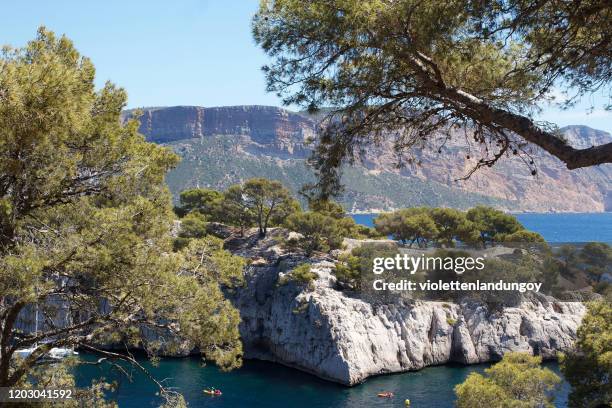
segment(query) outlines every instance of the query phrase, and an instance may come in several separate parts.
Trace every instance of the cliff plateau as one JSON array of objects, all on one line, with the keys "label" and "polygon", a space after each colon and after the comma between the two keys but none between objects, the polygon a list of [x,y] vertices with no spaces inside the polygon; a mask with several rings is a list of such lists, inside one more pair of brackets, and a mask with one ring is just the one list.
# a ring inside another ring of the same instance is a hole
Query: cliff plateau
[{"label": "cliff plateau", "polygon": [[[478,147],[466,140],[462,129],[453,132],[453,138],[445,143],[438,142],[416,154],[422,164],[397,169],[395,153],[390,143],[369,147],[362,162],[344,169],[345,194],[340,199],[347,209],[356,212],[369,212],[417,205],[448,206],[462,209],[479,204],[493,205],[504,210],[546,212],[596,212],[612,210],[612,164],[570,171],[558,160],[537,147],[533,149],[532,156],[538,169],[537,177],[518,157],[505,157],[493,167],[481,169],[465,181],[457,181],[476,164]],[[314,181],[312,171],[304,164],[312,149],[308,141],[317,136],[317,120],[310,116],[269,106],[242,106],[207,108],[192,106],[179,106],[164,108],[144,108],[140,130],[151,141],[171,146],[182,158],[182,162],[168,177],[168,183],[175,196],[183,189],[197,186],[222,189],[251,177],[266,177],[280,180],[296,192],[303,184]],[[583,126],[570,126],[560,130],[571,145],[583,148],[612,141],[610,134]]]}]

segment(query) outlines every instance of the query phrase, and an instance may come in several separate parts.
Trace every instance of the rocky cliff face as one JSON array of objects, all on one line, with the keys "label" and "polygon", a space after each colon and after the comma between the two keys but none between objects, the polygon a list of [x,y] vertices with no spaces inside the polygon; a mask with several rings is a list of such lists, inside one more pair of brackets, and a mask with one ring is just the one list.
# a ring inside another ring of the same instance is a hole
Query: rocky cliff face
[{"label": "rocky cliff face", "polygon": [[[515,306],[493,313],[480,303],[466,301],[460,304],[428,301],[399,300],[388,304],[374,304],[335,289],[335,278],[331,272],[335,260],[327,255],[316,258],[307,258],[302,255],[283,251],[278,244],[280,238],[287,238],[287,231],[272,229],[266,239],[259,239],[256,229],[244,237],[233,236],[231,229],[213,224],[215,234],[225,238],[227,250],[251,260],[245,272],[245,285],[228,295],[241,314],[240,331],[246,358],[268,360],[306,371],[324,379],[347,385],[355,385],[374,375],[402,372],[452,362],[467,364],[497,361],[507,352],[518,351],[540,355],[547,359],[571,348],[585,310],[584,304],[576,302],[562,302],[546,296],[534,296]],[[162,341],[161,355],[184,356],[194,352],[193,345],[170,334],[164,335],[143,329],[143,336],[150,342]],[[295,283],[279,284],[279,279],[298,265],[307,262],[312,264],[311,268],[318,276],[311,286]],[[20,314],[17,327],[27,333],[35,330],[35,309],[30,307]],[[59,327],[74,323],[66,313],[67,305],[56,301],[55,325]],[[99,344],[101,348],[124,350],[122,344]],[[39,315],[39,330],[45,324]]]},{"label": "rocky cliff face", "polygon": [[[478,157],[477,146],[469,145],[461,129],[455,132],[455,137],[440,148],[436,145],[417,154],[423,165],[397,169],[395,153],[390,143],[369,148],[363,163],[347,169],[343,180],[347,192],[341,200],[350,211],[386,210],[415,205],[447,206],[465,208],[481,203],[504,209],[543,212],[554,211],[598,212],[611,210],[612,206],[612,164],[570,171],[558,160],[537,148],[532,151],[539,174],[534,178],[527,167],[516,157],[503,158],[496,166],[478,171],[468,181],[456,182],[474,166]],[[141,121],[141,132],[154,142],[169,144],[183,157],[183,161],[168,179],[172,191],[176,194],[182,189],[195,186],[223,188],[251,177],[266,177],[279,179],[296,191],[306,182],[313,182],[312,172],[304,166],[304,160],[310,152],[307,140],[316,136],[317,125],[314,119],[279,108],[263,106],[245,106],[210,108],[180,106],[176,107],[145,109]],[[570,144],[581,148],[612,141],[610,134],[583,126],[572,126],[561,129]]]},{"label": "rocky cliff face", "polygon": [[270,239],[262,241],[240,242],[240,253],[255,260],[248,269],[246,275],[247,285],[232,299],[242,315],[241,331],[246,357],[269,360],[306,371],[325,379],[348,385],[360,383],[370,376],[419,369],[427,366],[455,362],[467,364],[497,361],[508,351],[521,351],[552,358],[571,347],[585,309],[581,303],[561,302],[542,295],[492,314],[483,304],[466,302],[461,304],[423,301],[399,301],[392,304],[372,304],[334,289],[335,278],[331,273],[333,263],[328,259],[311,259],[312,269],[319,276],[311,289],[294,283],[279,285],[277,279],[296,265],[306,261],[290,254],[284,254]]},{"label": "rocky cliff face", "polygon": [[230,135],[235,136],[237,141],[241,141],[240,136],[248,136],[251,152],[264,154],[304,157],[307,151],[304,145],[307,138],[314,137],[313,122],[304,116],[285,110],[269,106],[244,106],[207,108],[194,106],[178,106],[176,107],[145,109],[140,119],[141,124],[140,131],[150,140],[157,143],[166,143],[218,135]]}]

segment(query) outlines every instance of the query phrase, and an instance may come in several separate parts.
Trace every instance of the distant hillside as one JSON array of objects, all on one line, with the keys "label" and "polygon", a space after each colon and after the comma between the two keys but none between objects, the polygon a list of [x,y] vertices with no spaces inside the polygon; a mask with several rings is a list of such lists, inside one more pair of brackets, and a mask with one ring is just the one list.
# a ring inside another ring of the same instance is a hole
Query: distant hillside
[{"label": "distant hillside", "polygon": [[[510,158],[504,159],[491,169],[483,169],[464,182],[455,182],[474,165],[473,159],[466,158],[469,149],[475,149],[462,138],[457,137],[443,147],[440,154],[437,149],[425,150],[419,154],[422,166],[396,169],[394,153],[389,145],[369,149],[364,163],[346,169],[343,181],[347,189],[341,200],[347,209],[355,211],[383,210],[416,205],[431,205],[464,208],[481,203],[516,211],[571,211],[592,212],[612,210],[612,166],[606,165],[572,171],[568,171],[561,162],[537,148],[534,155],[539,171],[538,177],[532,177],[522,162]],[[183,157],[181,164],[168,175],[168,182],[174,194],[186,188],[195,186],[223,188],[251,177],[277,178],[296,192],[304,183],[313,181],[312,173],[304,163],[310,152],[307,140],[316,136],[316,122],[306,115],[268,106],[241,106],[208,108],[188,106],[177,107],[144,109],[140,131],[152,141],[169,145]],[[579,148],[612,141],[611,134],[583,126],[569,126],[561,130],[569,142]]]}]

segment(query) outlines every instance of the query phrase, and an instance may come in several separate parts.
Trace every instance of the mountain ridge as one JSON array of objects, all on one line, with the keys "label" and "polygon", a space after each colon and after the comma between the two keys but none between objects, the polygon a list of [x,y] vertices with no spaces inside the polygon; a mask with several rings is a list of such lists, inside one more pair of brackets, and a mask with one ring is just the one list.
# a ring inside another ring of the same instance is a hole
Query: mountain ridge
[{"label": "mountain ridge", "polygon": [[[347,209],[358,211],[386,210],[412,205],[443,205],[460,208],[481,202],[507,210],[520,211],[600,212],[612,210],[612,165],[603,165],[569,172],[560,161],[537,148],[534,155],[539,175],[533,178],[528,167],[511,158],[502,160],[493,167],[480,170],[465,182],[455,182],[476,163],[465,154],[475,148],[457,138],[444,146],[442,154],[436,150],[426,149],[417,154],[423,165],[398,169],[395,165],[395,158],[390,145],[373,146],[369,149],[363,162],[345,170],[346,193],[341,200]],[[296,183],[312,182],[312,172],[303,164],[311,151],[308,141],[316,137],[317,121],[302,112],[293,112],[279,107],[260,105],[241,105],[224,107],[183,106],[142,108],[140,131],[151,141],[171,146],[184,160],[167,178],[174,195],[181,189],[196,186],[222,188],[250,177],[261,176],[280,179],[296,192],[299,188]],[[606,132],[579,125],[563,127],[561,131],[568,142],[576,147],[583,148],[612,141],[612,136]],[[132,116],[134,109],[125,113],[126,117]]]}]

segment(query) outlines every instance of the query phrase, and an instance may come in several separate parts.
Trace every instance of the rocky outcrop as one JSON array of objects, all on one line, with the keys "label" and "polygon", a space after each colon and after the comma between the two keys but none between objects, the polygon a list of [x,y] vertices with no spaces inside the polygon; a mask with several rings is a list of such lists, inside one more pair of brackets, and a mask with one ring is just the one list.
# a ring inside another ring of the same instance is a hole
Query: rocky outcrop
[{"label": "rocky outcrop", "polygon": [[[584,304],[577,302],[564,302],[542,295],[533,296],[514,306],[493,313],[483,303],[467,301],[459,304],[428,301],[398,300],[387,303],[372,303],[336,289],[336,279],[331,272],[335,260],[328,255],[307,258],[303,254],[286,252],[278,243],[290,235],[282,229],[271,229],[265,239],[260,239],[255,229],[242,235],[234,228],[210,223],[210,232],[224,238],[228,250],[247,259],[249,265],[245,271],[245,285],[227,294],[241,314],[240,331],[246,358],[268,360],[299,369],[328,380],[347,385],[357,384],[374,375],[402,372],[452,362],[468,364],[496,361],[509,351],[519,351],[540,355],[547,359],[556,357],[558,353],[570,349],[585,310]],[[192,344],[171,334],[143,328],[142,333],[147,342],[161,342],[161,355],[184,356],[195,352]],[[282,283],[281,278],[301,263],[310,263],[318,278],[309,285],[294,282]],[[17,328],[27,332],[35,331],[35,308],[29,307],[21,313]],[[72,322],[67,305],[61,302],[52,305],[58,310],[54,325],[61,327]],[[99,348],[125,350],[125,344],[99,344]],[[348,243],[354,247],[360,243],[353,240]],[[39,315],[38,329],[44,324]],[[109,307],[102,302],[101,307]]]},{"label": "rocky outcrop", "polygon": [[[612,164],[570,171],[558,160],[537,147],[530,148],[530,155],[538,169],[537,177],[531,176],[531,170],[518,156],[503,157],[493,168],[483,168],[464,181],[457,181],[476,165],[480,155],[480,147],[469,141],[469,130],[458,129],[451,132],[452,139],[445,141],[446,135],[434,135],[430,147],[414,153],[421,165],[397,168],[397,156],[392,143],[393,136],[389,135],[380,146],[369,146],[361,162],[347,170],[343,179],[347,189],[343,201],[347,208],[357,211],[385,210],[418,205],[468,207],[482,202],[508,210],[546,212],[551,211],[598,212],[611,210]],[[197,186],[222,188],[250,177],[276,178],[297,191],[303,184],[312,182],[313,173],[302,165],[311,148],[306,141],[316,137],[317,121],[309,116],[270,106],[240,106],[208,108],[193,106],[179,106],[163,108],[144,108],[140,130],[150,141],[169,144],[184,158],[176,170],[169,175],[168,182],[175,195],[182,189]],[[569,126],[560,130],[569,143],[579,149],[611,142],[612,136],[608,133],[583,126]]]},{"label": "rocky outcrop", "polygon": [[[399,300],[391,304],[373,304],[334,289],[335,279],[331,272],[334,263],[327,259],[305,259],[295,255],[286,254],[265,239],[266,244],[259,243],[241,248],[242,254],[253,259],[261,259],[266,262],[251,263],[246,273],[246,285],[232,299],[240,311],[242,319],[240,328],[246,357],[272,361],[303,370],[325,379],[348,385],[360,383],[370,376],[414,370],[427,366],[454,362],[468,364],[497,361],[508,351],[520,351],[539,355],[547,359],[556,357],[558,352],[566,351],[571,347],[585,309],[583,304],[575,302],[561,302],[545,296],[535,296],[514,307],[509,307],[500,312],[490,312],[484,304],[468,301],[460,304],[426,301]],[[279,278],[301,262],[313,262],[311,270],[319,276],[311,287],[292,282],[279,286]]]},{"label": "rocky outcrop", "polygon": [[[207,108],[195,106],[178,106],[166,108],[152,108],[144,109],[140,121],[140,132],[147,135],[148,140],[158,143],[165,143],[191,139],[196,139],[216,135],[228,135],[237,136],[236,141],[241,140],[240,136],[248,136],[249,150],[255,154],[262,153],[296,157],[305,157],[308,152],[304,145],[307,138],[314,136],[313,121],[303,116],[286,110],[268,106],[240,106]],[[131,112],[127,112],[125,116],[130,117]]]}]

